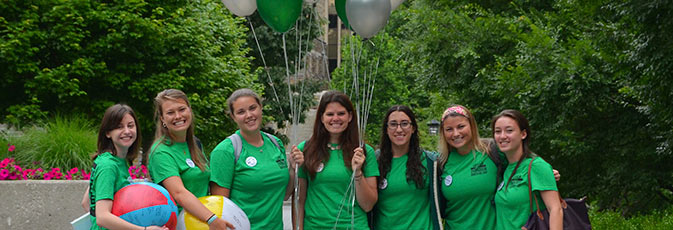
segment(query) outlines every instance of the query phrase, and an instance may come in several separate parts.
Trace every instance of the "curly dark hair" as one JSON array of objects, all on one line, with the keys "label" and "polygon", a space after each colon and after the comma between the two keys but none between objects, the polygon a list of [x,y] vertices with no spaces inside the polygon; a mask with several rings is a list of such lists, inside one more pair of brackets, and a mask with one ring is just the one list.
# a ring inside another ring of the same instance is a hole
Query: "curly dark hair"
[{"label": "curly dark hair", "polygon": [[421,156],[423,153],[419,146],[419,142],[418,127],[415,116],[411,109],[407,106],[403,105],[395,105],[390,108],[387,113],[383,122],[381,132],[379,164],[378,163],[380,175],[377,179],[381,184],[382,179],[386,178],[391,169],[392,159],[392,143],[387,133],[389,118],[392,113],[397,111],[405,113],[409,118],[412,126],[414,130],[410,139],[408,157],[406,165],[406,173],[407,181],[411,181],[415,182],[417,188],[424,188],[426,185],[423,179],[428,170],[423,166]]}]

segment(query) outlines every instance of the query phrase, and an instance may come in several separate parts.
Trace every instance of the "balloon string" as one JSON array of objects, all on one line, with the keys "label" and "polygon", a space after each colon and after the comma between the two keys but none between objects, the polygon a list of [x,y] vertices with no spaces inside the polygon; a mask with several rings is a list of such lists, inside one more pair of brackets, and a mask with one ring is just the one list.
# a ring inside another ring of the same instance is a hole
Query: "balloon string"
[{"label": "balloon string", "polygon": [[[352,199],[351,198],[352,196],[354,201],[354,195],[355,197],[354,190],[354,186],[355,170],[351,175],[349,184],[347,188],[344,193],[344,195],[340,202],[340,206],[336,217],[335,223],[332,229],[337,229],[338,224],[343,207],[347,205],[345,204]],[[353,211],[352,209],[354,206],[351,208],[351,212]],[[351,218],[353,218],[353,215],[351,215]],[[350,190],[350,195],[349,193]]]},{"label": "balloon string", "polygon": [[299,203],[299,199],[298,170],[298,163],[295,163],[294,172],[295,172],[294,179],[294,198],[293,200],[294,204],[295,224],[295,230],[299,230],[299,206],[298,208]]},{"label": "balloon string", "polygon": [[249,17],[246,17],[249,23],[254,38],[256,42],[256,45],[260,54],[261,59],[263,63],[264,67],[269,83],[269,84],[272,88],[276,100],[279,104],[279,107],[281,111],[282,114],[284,114],[282,107],[281,105],[280,107],[280,101],[274,84],[270,76],[269,69],[267,66],[263,52],[261,48],[253,25]]}]

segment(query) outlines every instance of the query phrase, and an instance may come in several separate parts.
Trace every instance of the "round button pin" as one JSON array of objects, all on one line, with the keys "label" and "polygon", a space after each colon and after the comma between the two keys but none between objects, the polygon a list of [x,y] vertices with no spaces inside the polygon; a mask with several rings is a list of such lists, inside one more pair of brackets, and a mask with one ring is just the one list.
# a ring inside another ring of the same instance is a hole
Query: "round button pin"
[{"label": "round button pin", "polygon": [[246,158],[245,163],[246,161],[246,163],[249,167],[253,167],[256,166],[257,162],[256,158],[251,156],[251,157]]},{"label": "round button pin", "polygon": [[192,168],[195,167],[195,163],[190,159],[186,159],[186,164],[190,167]]},{"label": "round button pin", "polygon": [[381,188],[382,190],[387,188],[388,184],[387,179],[384,178],[381,182],[379,186],[380,190]]},{"label": "round button pin", "polygon": [[446,186],[450,186],[452,184],[452,180],[453,180],[451,175],[449,175],[445,178],[444,182]]}]

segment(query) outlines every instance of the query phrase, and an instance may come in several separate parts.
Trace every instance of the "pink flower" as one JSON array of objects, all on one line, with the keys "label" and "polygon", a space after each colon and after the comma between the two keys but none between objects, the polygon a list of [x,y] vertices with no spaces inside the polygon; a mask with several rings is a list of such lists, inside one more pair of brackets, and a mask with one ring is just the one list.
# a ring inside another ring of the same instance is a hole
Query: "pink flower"
[{"label": "pink flower", "polygon": [[67,174],[71,174],[70,175],[78,173],[79,169],[76,167],[74,168],[73,168],[67,172],[69,173]]},{"label": "pink flower", "polygon": [[47,173],[45,174],[44,175],[44,180],[51,180],[53,176],[52,175],[51,173]]},{"label": "pink flower", "polygon": [[7,158],[3,159],[0,163],[0,168],[3,168],[9,165],[9,164],[13,162],[13,159],[11,158]]},{"label": "pink flower", "polygon": [[15,173],[14,172],[10,172],[8,178],[10,180],[16,180],[18,177],[19,176]]},{"label": "pink flower", "polygon": [[8,149],[9,152],[13,152],[15,150],[15,146],[14,145],[10,145]]},{"label": "pink flower", "polygon": [[60,172],[60,168],[52,168],[51,172]]},{"label": "pink flower", "polygon": [[55,172],[52,174],[54,179],[62,179],[60,178],[64,175],[63,174],[59,172]]},{"label": "pink flower", "polygon": [[44,172],[42,168],[39,168],[35,171],[42,173]]},{"label": "pink flower", "polygon": [[90,174],[85,172],[83,172],[82,175],[83,175],[83,179],[85,180],[89,180],[90,178]]},{"label": "pink flower", "polygon": [[18,165],[13,165],[14,169],[18,172],[21,172],[23,169]]},{"label": "pink flower", "polygon": [[1,169],[0,172],[0,179],[4,180],[5,179],[9,176],[9,170],[5,169]]},{"label": "pink flower", "polygon": [[65,178],[68,180],[72,180],[73,177],[70,175],[65,175]]},{"label": "pink flower", "polygon": [[146,167],[143,165],[141,165],[142,171],[145,176],[149,175],[147,167]]}]

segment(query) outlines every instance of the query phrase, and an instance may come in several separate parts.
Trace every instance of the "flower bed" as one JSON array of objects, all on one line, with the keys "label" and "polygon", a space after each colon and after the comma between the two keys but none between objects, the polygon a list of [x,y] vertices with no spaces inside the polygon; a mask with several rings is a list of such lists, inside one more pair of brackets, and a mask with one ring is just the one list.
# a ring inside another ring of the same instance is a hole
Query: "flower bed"
[{"label": "flower bed", "polygon": [[[0,180],[74,180],[89,180],[90,174],[83,170],[81,170],[76,167],[68,170],[64,173],[60,168],[52,168],[48,170],[45,170],[41,168],[30,168],[24,165],[22,168],[14,158],[5,158],[0,163]],[[38,163],[34,163],[33,165],[38,165]]]}]

